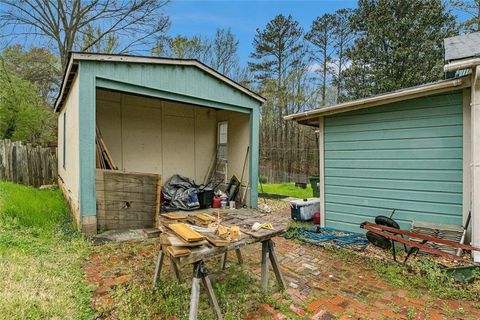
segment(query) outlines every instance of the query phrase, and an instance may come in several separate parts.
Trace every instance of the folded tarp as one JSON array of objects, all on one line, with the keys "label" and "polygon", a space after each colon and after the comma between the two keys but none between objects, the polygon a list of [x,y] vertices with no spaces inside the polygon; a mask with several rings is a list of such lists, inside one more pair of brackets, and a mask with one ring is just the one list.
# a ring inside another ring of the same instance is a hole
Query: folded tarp
[{"label": "folded tarp", "polygon": [[167,203],[169,209],[192,210],[198,209],[200,205],[198,198],[197,193],[203,186],[196,185],[195,180],[179,175],[173,175],[165,184],[162,191],[164,199]]}]

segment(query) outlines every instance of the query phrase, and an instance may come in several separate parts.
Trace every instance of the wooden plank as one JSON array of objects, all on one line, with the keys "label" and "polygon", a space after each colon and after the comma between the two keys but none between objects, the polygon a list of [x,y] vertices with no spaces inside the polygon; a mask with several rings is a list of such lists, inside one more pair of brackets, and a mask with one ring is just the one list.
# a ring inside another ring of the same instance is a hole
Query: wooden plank
[{"label": "wooden plank", "polygon": [[105,191],[118,192],[141,193],[146,194],[153,195],[157,196],[157,191],[156,184],[150,184],[148,185],[136,183],[130,183],[114,182],[107,179],[104,182],[104,183],[101,189],[100,188],[97,190]]},{"label": "wooden plank", "polygon": [[195,217],[203,221],[204,222],[212,222],[216,221],[216,218],[213,217],[207,214],[199,213],[201,214],[196,214]]},{"label": "wooden plank", "polygon": [[223,320],[223,315],[222,315],[220,307],[215,295],[214,291],[209,278],[208,274],[204,274],[202,278],[202,281],[206,289],[207,295],[211,304],[213,307],[217,316],[217,320]]},{"label": "wooden plank", "polygon": [[105,200],[116,201],[118,200],[123,201],[139,201],[148,202],[154,204],[155,202],[155,194],[146,194],[139,192],[138,193],[118,191],[119,192],[112,192],[108,191],[98,190],[96,193],[97,199],[100,198]]},{"label": "wooden plank", "polygon": [[35,147],[30,144],[22,144],[22,142],[12,142],[8,140],[0,140],[0,180],[8,181],[30,185],[36,187],[47,184],[52,184],[56,182],[57,174],[56,176],[57,168],[56,152],[55,148],[43,147],[39,146]]},{"label": "wooden plank", "polygon": [[176,223],[168,225],[168,229],[169,228],[182,238],[187,241],[199,241],[205,239],[205,236],[195,231],[185,224],[181,223]]},{"label": "wooden plank", "polygon": [[281,271],[279,263],[276,256],[274,248],[274,244],[272,240],[268,240],[269,255],[270,261],[278,283],[278,284],[282,291],[286,288],[286,284]]},{"label": "wooden plank", "polygon": [[162,188],[161,183],[161,177],[162,176],[158,175],[156,181],[156,191],[155,210],[155,221],[158,226],[158,217],[160,213],[161,201],[161,192]]},{"label": "wooden plank", "polygon": [[167,213],[161,214],[161,218],[162,217],[173,220],[178,220],[187,219],[189,215],[180,213],[173,212],[171,213]]},{"label": "wooden plank", "polygon": [[154,274],[153,285],[154,288],[157,284],[160,277],[161,271],[163,266],[164,254],[161,248],[158,256]]},{"label": "wooden plank", "polygon": [[192,252],[188,249],[183,247],[170,246],[168,246],[167,245],[166,250],[170,256],[175,257],[179,257],[188,255]]},{"label": "wooden plank", "polygon": [[269,253],[269,249],[268,240],[262,242],[261,266],[261,288],[264,293],[268,290],[268,273],[269,273],[267,260],[268,260]]},{"label": "wooden plank", "polygon": [[208,241],[204,240],[195,242],[187,242],[173,234],[166,233],[162,233],[160,237],[161,244],[164,245],[168,245],[180,247],[195,247],[208,244]]},{"label": "wooden plank", "polygon": [[96,169],[96,172],[103,172],[108,178],[113,177],[119,179],[127,178],[138,179],[150,179],[153,181],[155,181],[158,174],[154,173],[148,173],[129,171],[114,170],[102,169]]},{"label": "wooden plank", "polygon": [[129,199],[114,200],[104,199],[104,201],[98,206],[107,210],[127,210],[132,211],[147,212],[154,213],[156,209],[155,203],[150,203],[143,201],[129,201]]}]

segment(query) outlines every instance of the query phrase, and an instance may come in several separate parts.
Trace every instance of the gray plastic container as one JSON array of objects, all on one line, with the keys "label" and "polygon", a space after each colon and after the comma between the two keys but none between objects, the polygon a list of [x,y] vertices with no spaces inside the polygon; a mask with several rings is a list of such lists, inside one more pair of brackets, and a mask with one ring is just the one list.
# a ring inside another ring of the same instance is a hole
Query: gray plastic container
[{"label": "gray plastic container", "polygon": [[320,212],[320,198],[310,198],[308,199],[302,199],[294,200],[290,201],[291,209],[291,219],[298,221],[309,221],[313,219],[314,213]]}]

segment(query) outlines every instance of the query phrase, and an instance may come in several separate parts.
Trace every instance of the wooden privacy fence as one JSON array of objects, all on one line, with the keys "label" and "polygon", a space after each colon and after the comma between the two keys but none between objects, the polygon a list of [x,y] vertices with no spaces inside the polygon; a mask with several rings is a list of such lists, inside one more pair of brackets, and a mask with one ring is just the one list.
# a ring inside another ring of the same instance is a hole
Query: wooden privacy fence
[{"label": "wooden privacy fence", "polygon": [[9,140],[0,140],[0,180],[4,180],[28,185],[36,187],[43,185],[53,184],[57,182],[57,159],[56,148],[52,147],[47,147],[33,146],[30,144],[22,144],[22,142],[13,142]]}]

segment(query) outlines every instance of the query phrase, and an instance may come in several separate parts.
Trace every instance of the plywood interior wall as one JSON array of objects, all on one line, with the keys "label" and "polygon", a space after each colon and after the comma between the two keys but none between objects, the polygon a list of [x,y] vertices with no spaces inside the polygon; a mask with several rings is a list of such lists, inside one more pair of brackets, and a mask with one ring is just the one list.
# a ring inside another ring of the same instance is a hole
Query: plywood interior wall
[{"label": "plywood interior wall", "polygon": [[[157,173],[162,175],[162,181],[166,182],[175,173],[194,178],[197,183],[203,183],[216,151],[217,138],[216,134],[218,121],[229,121],[229,146],[228,150],[229,166],[229,176],[235,173],[240,179],[246,150],[249,143],[249,115],[188,105],[108,91],[98,89],[97,94],[97,122],[109,150],[118,167],[122,170],[145,173]],[[248,177],[248,166],[244,175]]]}]

